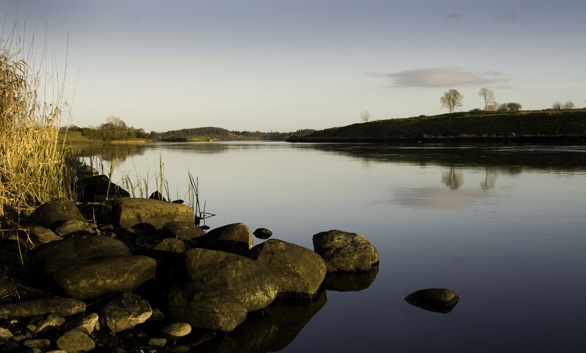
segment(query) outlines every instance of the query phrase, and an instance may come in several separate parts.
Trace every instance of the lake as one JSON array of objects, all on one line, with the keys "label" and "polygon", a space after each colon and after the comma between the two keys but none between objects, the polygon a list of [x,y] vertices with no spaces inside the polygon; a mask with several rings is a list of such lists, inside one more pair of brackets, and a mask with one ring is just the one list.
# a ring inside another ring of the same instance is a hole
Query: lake
[{"label": "lake", "polygon": [[[207,347],[210,352],[257,351],[312,352],[582,352],[586,346],[586,146],[552,146],[504,145],[458,146],[428,145],[402,146],[355,144],[300,144],[260,142],[217,142],[113,146],[79,152],[100,157],[101,167],[107,175],[111,160],[115,160],[112,180],[119,184],[122,178],[150,181],[149,193],[155,190],[155,176],[162,168],[171,199],[187,199],[188,171],[198,178],[200,205],[215,215],[204,222],[212,228],[241,221],[253,229],[265,227],[273,231],[273,237],[313,249],[312,236],[318,232],[335,229],[358,233],[369,239],[380,252],[379,270],[355,287],[342,285],[340,289],[326,291],[325,296],[308,308],[300,306],[285,310],[294,322],[282,325],[282,341],[256,343],[264,327],[261,319],[249,320],[223,343]],[[460,301],[450,313],[431,312],[408,304],[402,297],[416,290],[433,287],[450,288],[460,295]]]}]

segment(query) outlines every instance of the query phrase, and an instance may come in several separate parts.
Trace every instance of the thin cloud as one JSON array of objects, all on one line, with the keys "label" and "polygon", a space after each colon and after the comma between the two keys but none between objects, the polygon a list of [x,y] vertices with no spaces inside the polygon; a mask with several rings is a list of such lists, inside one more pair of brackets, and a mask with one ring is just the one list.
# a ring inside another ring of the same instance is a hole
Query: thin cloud
[{"label": "thin cloud", "polygon": [[495,17],[494,19],[500,21],[513,21],[517,19],[517,15],[513,13],[511,14],[506,14]]},{"label": "thin cloud", "polygon": [[449,15],[446,18],[449,20],[458,20],[462,18],[463,16],[459,13],[453,13]]},{"label": "thin cloud", "polygon": [[406,70],[399,72],[387,74],[372,74],[370,75],[381,77],[387,77],[393,80],[393,86],[400,87],[444,88],[442,87],[467,86],[490,85],[509,81],[504,74],[493,71],[487,71],[479,73],[472,73],[458,67],[435,67],[431,68],[426,68]]}]

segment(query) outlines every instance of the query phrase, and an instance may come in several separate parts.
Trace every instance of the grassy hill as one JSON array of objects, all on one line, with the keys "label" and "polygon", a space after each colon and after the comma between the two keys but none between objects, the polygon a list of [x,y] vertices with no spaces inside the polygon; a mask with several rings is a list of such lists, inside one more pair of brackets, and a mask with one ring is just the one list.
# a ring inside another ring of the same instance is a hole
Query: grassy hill
[{"label": "grassy hill", "polygon": [[586,110],[582,109],[576,110],[556,110],[505,112],[488,112],[482,111],[446,114],[434,116],[423,116],[400,119],[381,120],[321,130],[305,136],[292,136],[286,141],[293,142],[433,142],[520,141],[577,141],[586,142]]}]

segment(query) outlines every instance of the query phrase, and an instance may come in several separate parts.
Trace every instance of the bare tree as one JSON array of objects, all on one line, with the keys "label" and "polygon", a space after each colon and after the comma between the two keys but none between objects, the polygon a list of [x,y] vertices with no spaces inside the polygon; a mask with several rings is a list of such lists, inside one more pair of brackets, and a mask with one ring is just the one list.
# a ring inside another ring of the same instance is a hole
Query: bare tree
[{"label": "bare tree", "polygon": [[479,96],[483,98],[485,104],[484,109],[485,111],[489,111],[489,107],[495,106],[496,102],[494,95],[494,92],[490,89],[484,87],[482,88],[481,88],[479,92]]},{"label": "bare tree", "polygon": [[450,113],[454,112],[455,108],[463,106],[462,105],[462,103],[463,97],[458,90],[452,89],[448,90],[450,91],[444,93],[444,94],[440,99],[441,107],[444,108],[448,108]]},{"label": "bare tree", "polygon": [[573,102],[568,100],[568,101],[565,102],[563,106],[564,109],[574,109],[575,106]]},{"label": "bare tree", "polygon": [[562,108],[562,106],[560,102],[558,101],[557,101],[552,104],[552,109],[557,110],[563,109]]},{"label": "bare tree", "polygon": [[365,111],[360,114],[360,118],[362,122],[367,122],[369,121],[371,117],[371,113],[369,111]]}]

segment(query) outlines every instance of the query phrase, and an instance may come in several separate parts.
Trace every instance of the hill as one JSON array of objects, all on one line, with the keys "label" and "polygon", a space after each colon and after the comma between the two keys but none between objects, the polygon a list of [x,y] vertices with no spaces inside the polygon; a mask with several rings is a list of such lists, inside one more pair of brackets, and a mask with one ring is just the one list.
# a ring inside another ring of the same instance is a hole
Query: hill
[{"label": "hill", "polygon": [[462,142],[493,141],[523,142],[572,141],[586,142],[586,110],[581,108],[576,110],[556,110],[505,112],[492,112],[478,111],[397,119],[380,120],[321,130],[304,136],[292,136],[286,141],[293,142],[370,142],[374,143],[423,142]]},{"label": "hill", "polygon": [[[230,131],[226,129],[217,127],[201,127],[197,128],[190,128],[159,133],[152,133],[152,137],[161,141],[170,142],[183,142],[187,141],[191,142],[198,141],[246,141],[255,140],[278,141],[284,141],[293,134],[291,133],[276,132],[244,131]],[[300,130],[295,133],[297,136],[309,133],[306,130]]]}]

